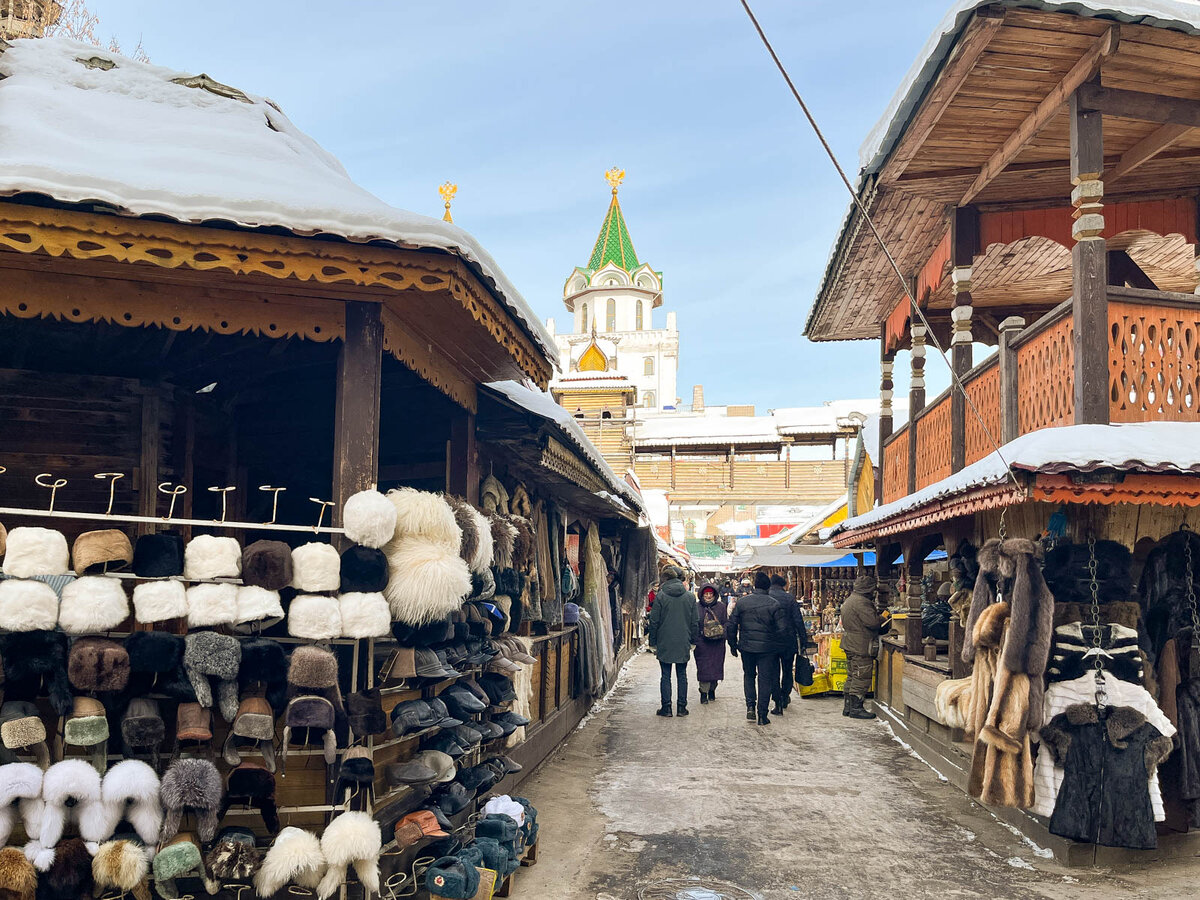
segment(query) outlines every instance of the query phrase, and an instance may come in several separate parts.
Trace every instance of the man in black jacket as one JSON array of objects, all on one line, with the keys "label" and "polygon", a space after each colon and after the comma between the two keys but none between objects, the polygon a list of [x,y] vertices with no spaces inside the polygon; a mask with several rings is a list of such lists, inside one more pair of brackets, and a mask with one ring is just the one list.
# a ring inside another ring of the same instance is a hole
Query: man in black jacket
[{"label": "man in black jacket", "polygon": [[762,725],[771,724],[767,714],[772,695],[778,691],[778,651],[787,625],[783,609],[769,594],[770,578],[760,570],[755,576],[753,591],[737,600],[726,624],[726,635],[732,655],[736,656],[741,652],[744,677],[744,690],[747,707],[747,719]]},{"label": "man in black jacket", "polygon": [[781,640],[778,659],[779,663],[778,691],[775,696],[775,704],[771,711],[772,715],[781,715],[788,706],[795,681],[794,669],[797,653],[802,652],[807,640],[807,634],[801,607],[793,595],[786,590],[786,581],[781,575],[771,575],[769,594],[779,604],[784,613],[786,628]]}]

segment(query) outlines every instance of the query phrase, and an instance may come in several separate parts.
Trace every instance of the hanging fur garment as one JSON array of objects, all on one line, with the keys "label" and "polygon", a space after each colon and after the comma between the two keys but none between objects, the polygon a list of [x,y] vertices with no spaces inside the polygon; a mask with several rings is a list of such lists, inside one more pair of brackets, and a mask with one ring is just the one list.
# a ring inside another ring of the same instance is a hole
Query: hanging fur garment
[{"label": "hanging fur garment", "polygon": [[[533,693],[532,665],[521,665],[519,671],[513,674],[512,679],[513,686],[516,696],[511,709],[519,715],[531,719],[531,705]],[[506,739],[505,746],[510,748],[515,747],[524,742],[526,731],[525,726],[520,726]],[[527,638],[515,636],[511,640],[519,644],[524,652],[528,654],[532,648],[532,642]]]},{"label": "hanging fur garment", "polygon": [[540,600],[544,603],[553,603],[555,596],[554,582],[557,570],[551,558],[549,527],[545,502],[539,501],[535,508],[533,520],[536,539],[536,565],[539,576]]},{"label": "hanging fur garment", "polygon": [[451,508],[454,514],[456,522],[462,533],[462,538],[459,550],[462,558],[470,566],[477,555],[479,538],[477,521],[469,504],[461,498],[448,494],[443,497]]},{"label": "hanging fur garment", "polygon": [[599,661],[603,677],[602,690],[611,683],[610,677],[615,664],[612,641],[613,629],[606,570],[597,526],[593,523],[588,527],[583,550],[584,561],[583,584],[583,605],[591,616],[598,633]]},{"label": "hanging fur garment", "polygon": [[500,515],[494,513],[489,516],[494,548],[493,565],[500,570],[513,568],[514,552],[518,532],[515,527]]}]

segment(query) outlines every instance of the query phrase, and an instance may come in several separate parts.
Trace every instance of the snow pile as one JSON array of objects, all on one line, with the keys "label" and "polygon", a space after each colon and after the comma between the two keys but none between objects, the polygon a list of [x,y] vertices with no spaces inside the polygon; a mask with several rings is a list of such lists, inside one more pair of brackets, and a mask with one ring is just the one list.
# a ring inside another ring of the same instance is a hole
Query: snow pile
[{"label": "snow pile", "polygon": [[66,38],[16,40],[0,54],[0,196],[37,192],[63,202],[99,202],[127,214],[165,216],[188,223],[213,222],[249,227],[279,226],[301,235],[331,235],[359,242],[379,240],[407,248],[443,250],[461,257],[495,288],[552,362],[558,358],[551,337],[489,254],[468,233],[450,223],[392,207],[354,183],[337,159],[304,134],[270,100],[239,91],[233,97],[175,82],[195,75],[137,61]]}]

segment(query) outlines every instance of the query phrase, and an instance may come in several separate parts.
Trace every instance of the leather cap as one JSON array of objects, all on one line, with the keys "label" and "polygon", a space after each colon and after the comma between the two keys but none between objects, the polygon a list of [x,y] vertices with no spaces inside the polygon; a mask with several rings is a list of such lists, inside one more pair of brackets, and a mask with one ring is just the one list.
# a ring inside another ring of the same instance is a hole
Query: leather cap
[{"label": "leather cap", "polygon": [[385,769],[385,777],[389,785],[394,786],[421,784],[429,784],[438,781],[439,773],[428,766],[414,760],[388,765]]}]

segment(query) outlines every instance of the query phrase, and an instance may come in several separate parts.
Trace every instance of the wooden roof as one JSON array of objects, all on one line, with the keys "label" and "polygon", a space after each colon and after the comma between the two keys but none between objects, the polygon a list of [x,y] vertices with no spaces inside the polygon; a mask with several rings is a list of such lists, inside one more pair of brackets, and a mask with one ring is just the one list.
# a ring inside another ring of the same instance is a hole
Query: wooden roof
[{"label": "wooden roof", "polygon": [[[975,11],[878,172],[869,174],[859,195],[906,277],[918,274],[947,233],[949,208],[971,202],[982,211],[1020,203],[1029,208],[1066,207],[1070,198],[1069,133],[1065,87],[1078,83],[1098,62],[1103,86],[1200,100],[1200,38],[1146,25],[1117,24],[1108,19],[1012,8],[985,8]],[[880,323],[904,296],[899,281],[857,210],[846,220],[805,331],[814,340],[877,338]],[[1200,129],[1104,116],[1106,205],[1119,197],[1193,193],[1200,184]],[[979,306],[1047,308],[1069,295],[1069,259],[1061,245],[1035,237],[988,249],[977,264],[972,293]],[[1175,239],[1136,234],[1118,240],[1110,246],[1131,245],[1130,255],[1141,265],[1155,268],[1163,289],[1192,290],[1196,282],[1189,251]],[[933,308],[949,306],[946,283],[931,297]],[[1139,165],[1130,165],[1160,146],[1166,148]]]}]

